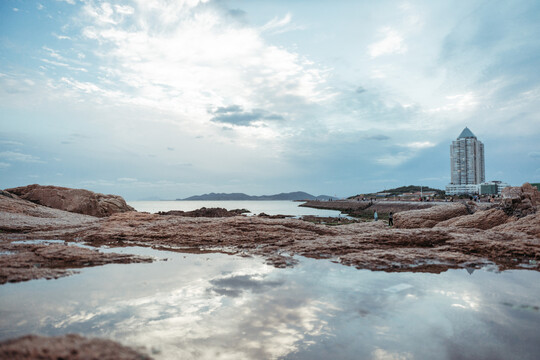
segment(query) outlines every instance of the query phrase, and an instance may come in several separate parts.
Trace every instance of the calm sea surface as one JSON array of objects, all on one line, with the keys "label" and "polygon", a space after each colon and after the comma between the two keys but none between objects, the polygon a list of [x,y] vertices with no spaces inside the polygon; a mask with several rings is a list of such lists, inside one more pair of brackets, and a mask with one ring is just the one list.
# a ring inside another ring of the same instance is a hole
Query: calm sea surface
[{"label": "calm sea surface", "polygon": [[220,207],[228,210],[239,209],[246,209],[251,211],[250,215],[255,215],[263,212],[269,215],[276,215],[280,214],[285,215],[299,216],[306,215],[329,216],[338,216],[341,212],[333,210],[315,209],[303,207],[298,207],[303,202],[285,201],[131,201],[127,203],[138,211],[154,213],[161,211],[178,210],[189,211],[198,209],[202,207],[211,208]]},{"label": "calm sea surface", "polygon": [[474,359],[538,359],[540,352],[540,272],[526,270],[498,272],[489,268],[470,273],[465,270],[452,270],[439,274],[415,273],[391,273],[360,270],[328,261],[302,258],[295,268],[277,269],[264,263],[264,259],[220,254],[185,254],[142,248],[101,249],[153,256],[158,260],[150,264],[114,264],[80,270],[80,274],[56,280],[37,280],[0,286],[0,340],[31,333],[50,335],[78,333],[88,336],[114,339],[124,344],[144,349],[156,359]]}]

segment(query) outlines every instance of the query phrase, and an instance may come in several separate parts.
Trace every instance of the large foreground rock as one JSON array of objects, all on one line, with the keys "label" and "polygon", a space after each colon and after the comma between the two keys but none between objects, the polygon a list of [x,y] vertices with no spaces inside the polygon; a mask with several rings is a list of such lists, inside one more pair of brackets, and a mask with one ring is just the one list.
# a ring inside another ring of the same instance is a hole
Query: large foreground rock
[{"label": "large foreground rock", "polygon": [[58,337],[49,337],[33,335],[28,335],[15,339],[4,341],[0,343],[0,359],[21,360],[39,359],[44,360],[56,360],[60,359],[69,360],[97,359],[104,360],[151,360],[149,356],[122,345],[110,340],[100,339],[90,339],[74,334],[69,334]]},{"label": "large foreground rock", "polygon": [[443,221],[435,225],[436,228],[454,226],[452,227],[467,228],[473,228],[485,230],[498,226],[507,222],[515,220],[515,218],[508,216],[502,209],[491,209],[483,211],[478,211],[473,214],[460,216]]},{"label": "large foreground rock", "polygon": [[0,232],[21,233],[38,230],[45,230],[49,228],[64,228],[75,227],[96,222],[98,218],[91,216],[69,212],[40,205],[20,198],[5,191],[0,191]]},{"label": "large foreground rock", "polygon": [[440,222],[460,216],[467,215],[472,211],[468,205],[460,203],[451,203],[424,209],[407,211],[394,214],[394,226],[397,228],[409,229],[418,228],[431,228]]},{"label": "large foreground rock", "polygon": [[35,203],[53,208],[81,214],[89,215],[97,217],[106,217],[116,213],[136,210],[128,205],[121,196],[113,195],[106,195],[83,189],[75,189],[53,186],[43,186],[34,184],[28,186],[6,189],[7,192],[17,195],[22,199],[28,200]]}]

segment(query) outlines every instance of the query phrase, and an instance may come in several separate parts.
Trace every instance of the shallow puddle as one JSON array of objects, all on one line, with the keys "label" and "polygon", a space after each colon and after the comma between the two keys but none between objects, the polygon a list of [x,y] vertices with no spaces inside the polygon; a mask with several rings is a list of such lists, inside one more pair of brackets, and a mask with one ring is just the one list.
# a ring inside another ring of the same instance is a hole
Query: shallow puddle
[{"label": "shallow puddle", "polygon": [[102,249],[107,252],[126,252],[154,256],[159,260],[151,264],[109,265],[81,270],[80,274],[56,280],[40,280],[0,286],[0,339],[6,339],[29,333],[52,335],[71,333],[110,338],[135,347],[143,347],[157,359],[244,359],[338,359],[537,359],[540,352],[540,273],[526,270],[498,272],[487,270],[452,270],[441,274],[389,273],[358,270],[328,261],[299,258],[299,264],[290,269],[277,269],[264,264],[263,259],[215,254],[185,254],[141,248]]}]

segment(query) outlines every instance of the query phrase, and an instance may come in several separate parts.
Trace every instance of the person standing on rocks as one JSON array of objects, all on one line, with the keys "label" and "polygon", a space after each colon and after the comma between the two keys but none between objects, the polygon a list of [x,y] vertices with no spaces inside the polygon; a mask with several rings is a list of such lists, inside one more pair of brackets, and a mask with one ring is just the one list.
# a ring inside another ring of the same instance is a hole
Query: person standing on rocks
[{"label": "person standing on rocks", "polygon": [[389,226],[393,226],[393,212],[390,212],[389,215],[388,220],[388,224]]},{"label": "person standing on rocks", "polygon": [[374,221],[378,221],[378,215],[376,209],[374,212]]}]

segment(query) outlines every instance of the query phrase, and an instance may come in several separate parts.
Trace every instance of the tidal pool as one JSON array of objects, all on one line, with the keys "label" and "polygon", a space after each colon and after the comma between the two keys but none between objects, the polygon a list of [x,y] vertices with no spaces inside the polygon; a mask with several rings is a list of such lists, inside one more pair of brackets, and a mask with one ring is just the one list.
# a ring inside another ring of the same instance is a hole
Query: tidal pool
[{"label": "tidal pool", "polygon": [[144,348],[156,359],[429,359],[539,359],[540,352],[540,272],[524,270],[497,272],[493,269],[471,271],[453,270],[440,274],[374,272],[347,267],[330,261],[299,258],[299,264],[289,269],[277,269],[264,263],[263,259],[217,254],[185,254],[141,248],[103,249],[152,256],[158,260],[151,264],[116,264],[84,269],[78,274],[56,280],[38,280],[0,286],[0,340],[31,333],[50,335],[78,333],[88,336],[110,338],[137,348]]}]

